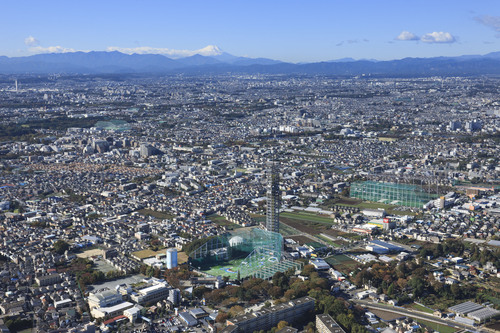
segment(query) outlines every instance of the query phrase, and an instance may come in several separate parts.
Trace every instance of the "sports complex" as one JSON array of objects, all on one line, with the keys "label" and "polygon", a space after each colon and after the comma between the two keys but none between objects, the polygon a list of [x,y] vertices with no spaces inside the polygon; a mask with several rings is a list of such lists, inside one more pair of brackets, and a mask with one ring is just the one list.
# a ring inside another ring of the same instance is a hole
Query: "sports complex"
[{"label": "sports complex", "polygon": [[282,255],[283,243],[283,237],[278,233],[272,232],[257,228],[241,228],[229,233],[212,238],[189,254],[190,260],[190,264],[194,267],[207,274],[213,276],[226,276],[236,279],[239,271],[239,278],[254,277],[266,279],[270,278],[277,272],[284,272],[291,268],[297,270],[302,268],[302,263],[289,260],[283,259]]},{"label": "sports complex", "polygon": [[402,206],[420,208],[425,204],[436,197],[424,191],[422,187],[415,185],[396,183],[369,181],[364,181],[360,182],[355,182],[351,184],[350,197],[369,201]]}]

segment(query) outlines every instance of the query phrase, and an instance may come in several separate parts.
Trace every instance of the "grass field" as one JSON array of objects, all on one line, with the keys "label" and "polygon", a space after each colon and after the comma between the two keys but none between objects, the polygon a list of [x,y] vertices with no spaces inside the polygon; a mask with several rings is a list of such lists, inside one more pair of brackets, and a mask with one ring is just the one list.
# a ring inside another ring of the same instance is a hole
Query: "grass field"
[{"label": "grass field", "polygon": [[236,279],[238,274],[238,270],[243,263],[243,266],[240,272],[240,277],[243,278],[256,272],[259,268],[265,264],[268,264],[268,262],[244,262],[245,258],[231,260],[220,265],[214,265],[205,269],[202,268],[202,271],[210,275],[215,276],[226,276]]},{"label": "grass field", "polygon": [[413,319],[422,325],[441,333],[453,333],[457,331],[459,330],[446,325],[445,325],[432,322],[424,320],[418,319]]},{"label": "grass field", "polygon": [[409,308],[411,308],[415,310],[423,312],[432,314],[434,312],[433,310],[428,308],[415,303],[411,303],[413,304],[410,304]]},{"label": "grass field", "polygon": [[156,211],[149,209],[142,209],[138,211],[138,213],[144,216],[152,216],[159,219],[168,219],[170,220],[174,218],[176,216],[168,213]]},{"label": "grass field", "polygon": [[487,295],[484,296],[489,300],[487,301],[489,301],[497,305],[500,305],[500,299],[493,296]]},{"label": "grass field", "polygon": [[357,262],[345,255],[341,254],[342,255],[335,255],[327,258],[324,260],[333,265],[344,264],[356,263]]},{"label": "grass field", "polygon": [[360,265],[359,263],[350,258],[345,255],[335,255],[324,259],[326,260],[325,261],[331,265],[337,270],[341,272],[346,275],[348,275],[352,269],[358,265]]},{"label": "grass field", "polygon": [[333,223],[333,219],[329,217],[319,216],[317,214],[305,212],[281,212],[280,216],[289,218],[294,219],[302,220],[310,222],[314,222],[328,225],[332,225]]},{"label": "grass field", "polygon": [[226,219],[225,217],[215,214],[207,216],[207,220],[208,219],[217,224],[221,226],[225,226],[227,228],[231,230],[241,228],[243,227],[239,225],[231,222]]},{"label": "grass field", "polygon": [[244,259],[239,259],[235,260],[232,260],[225,264],[212,266],[211,268],[202,271],[210,275],[215,276],[227,276],[231,278],[236,278],[237,276],[237,270],[239,266]]}]

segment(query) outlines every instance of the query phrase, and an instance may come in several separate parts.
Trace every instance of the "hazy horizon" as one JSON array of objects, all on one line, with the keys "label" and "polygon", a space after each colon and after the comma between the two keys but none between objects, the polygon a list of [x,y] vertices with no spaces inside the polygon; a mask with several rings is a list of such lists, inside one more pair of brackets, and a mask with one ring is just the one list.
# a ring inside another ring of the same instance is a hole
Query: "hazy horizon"
[{"label": "hazy horizon", "polygon": [[119,51],[125,53],[162,54],[173,59],[197,54],[214,55],[224,51],[232,55],[254,58],[268,58],[293,63],[326,61],[346,58],[361,59],[391,60],[412,57],[427,58],[441,56],[449,57],[476,54],[482,55],[500,50],[500,10],[494,1],[398,1],[375,2],[363,0],[353,1],[319,1],[312,4],[298,1],[248,2],[221,1],[207,2],[197,0],[186,3],[153,0],[148,2],[122,1],[97,2],[91,0],[84,3],[57,1],[46,2],[26,1],[3,4],[4,19],[0,23],[2,30],[10,32],[1,36],[0,55],[15,57],[44,53],[59,53],[79,51]]}]

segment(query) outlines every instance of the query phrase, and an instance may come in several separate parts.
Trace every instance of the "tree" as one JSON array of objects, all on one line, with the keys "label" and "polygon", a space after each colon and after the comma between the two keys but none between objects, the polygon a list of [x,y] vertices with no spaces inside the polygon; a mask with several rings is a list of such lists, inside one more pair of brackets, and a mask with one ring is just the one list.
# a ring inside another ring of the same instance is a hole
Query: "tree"
[{"label": "tree", "polygon": [[452,284],[450,288],[450,289],[452,293],[454,298],[456,299],[460,299],[462,298],[462,294],[461,289],[458,285],[459,284]]},{"label": "tree", "polygon": [[215,321],[218,323],[225,323],[229,317],[230,316],[226,313],[220,310],[217,316]]},{"label": "tree", "polygon": [[284,321],[280,321],[277,326],[277,330],[280,330],[289,325],[288,322]]},{"label": "tree", "polygon": [[283,291],[282,291],[281,287],[277,286],[273,286],[269,291],[269,295],[273,298],[275,299],[279,298],[283,295]]},{"label": "tree", "polygon": [[231,307],[229,311],[229,315],[234,318],[235,317],[236,317],[244,312],[244,308],[243,307],[239,305],[234,305],[236,306]]},{"label": "tree", "polygon": [[94,276],[96,282],[101,282],[105,280],[105,277],[104,273],[98,270],[97,270],[92,273]]},{"label": "tree", "polygon": [[395,288],[393,283],[391,283],[387,290],[387,292],[388,296],[393,297],[394,295],[394,288]]},{"label": "tree", "polygon": [[70,246],[68,243],[63,240],[59,240],[54,243],[53,248],[54,251],[59,254],[64,254],[66,250],[68,250]]},{"label": "tree", "polygon": [[306,264],[302,270],[301,274],[305,276],[310,276],[314,271],[315,273],[315,269],[314,265],[308,264],[307,266]]},{"label": "tree", "polygon": [[284,297],[288,300],[294,299],[296,298],[295,293],[296,292],[292,289],[290,289],[285,292]]},{"label": "tree", "polygon": [[194,288],[193,293],[194,298],[199,299],[203,298],[203,295],[208,292],[210,291],[210,289],[204,286],[199,286],[201,287]]},{"label": "tree", "polygon": [[307,333],[314,333],[315,331],[315,324],[314,322],[310,322],[306,325],[305,329]]}]

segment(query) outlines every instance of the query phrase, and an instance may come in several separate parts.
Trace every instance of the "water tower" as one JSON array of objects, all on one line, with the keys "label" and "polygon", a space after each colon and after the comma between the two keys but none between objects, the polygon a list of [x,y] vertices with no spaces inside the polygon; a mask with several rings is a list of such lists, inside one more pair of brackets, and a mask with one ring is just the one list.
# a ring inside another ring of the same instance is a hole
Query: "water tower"
[{"label": "water tower", "polygon": [[167,269],[169,269],[177,267],[178,263],[177,262],[177,249],[173,248],[171,248],[167,250],[166,255],[166,259]]}]

